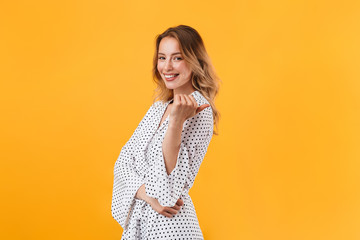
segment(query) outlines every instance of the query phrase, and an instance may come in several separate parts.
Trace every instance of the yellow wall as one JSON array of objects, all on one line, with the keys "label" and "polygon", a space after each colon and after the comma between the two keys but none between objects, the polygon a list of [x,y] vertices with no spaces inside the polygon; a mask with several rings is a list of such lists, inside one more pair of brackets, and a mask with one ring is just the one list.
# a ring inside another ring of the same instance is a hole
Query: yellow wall
[{"label": "yellow wall", "polygon": [[360,44],[360,1],[280,1],[192,1],[41,1],[3,1],[0,5],[0,44],[1,158],[0,175],[0,239],[120,239],[122,229],[110,214],[114,164],[123,145],[129,138],[151,103],[153,84],[151,78],[152,57],[155,35],[169,27],[184,24],[192,26],[200,32],[217,71],[223,82],[216,103],[221,113],[220,136],[214,136],[191,193],[202,229],[206,240],[238,239],[245,240],[320,240],[360,240]]}]

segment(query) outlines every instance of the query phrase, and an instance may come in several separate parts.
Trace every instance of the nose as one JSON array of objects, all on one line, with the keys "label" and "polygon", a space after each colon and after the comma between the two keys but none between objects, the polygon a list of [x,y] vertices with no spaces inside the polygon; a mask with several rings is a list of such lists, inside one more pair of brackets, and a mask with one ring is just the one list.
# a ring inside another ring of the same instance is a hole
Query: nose
[{"label": "nose", "polygon": [[165,63],[165,66],[164,67],[166,71],[173,69],[172,68],[172,62],[170,58],[169,61],[168,59]]}]

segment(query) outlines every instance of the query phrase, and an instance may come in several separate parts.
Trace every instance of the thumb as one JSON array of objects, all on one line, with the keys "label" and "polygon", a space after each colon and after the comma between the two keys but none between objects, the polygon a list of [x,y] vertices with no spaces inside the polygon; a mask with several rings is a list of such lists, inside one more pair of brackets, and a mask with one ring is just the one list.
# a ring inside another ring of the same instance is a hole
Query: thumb
[{"label": "thumb", "polygon": [[179,198],[176,203],[176,204],[180,206],[184,204],[182,203],[184,203],[182,199]]},{"label": "thumb", "polygon": [[200,112],[211,105],[208,104],[205,104],[201,105],[201,106],[197,108],[196,113],[196,114]]}]

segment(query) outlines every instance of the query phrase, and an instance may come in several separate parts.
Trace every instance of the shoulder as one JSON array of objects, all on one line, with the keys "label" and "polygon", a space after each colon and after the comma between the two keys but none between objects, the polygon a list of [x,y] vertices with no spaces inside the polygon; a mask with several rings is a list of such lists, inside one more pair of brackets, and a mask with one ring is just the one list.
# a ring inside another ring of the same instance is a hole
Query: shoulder
[{"label": "shoulder", "polygon": [[211,121],[212,121],[213,117],[213,111],[210,104],[208,100],[198,91],[195,91],[193,94],[194,97],[198,104],[198,106],[204,105],[205,104],[209,104],[210,106],[208,107],[207,107],[197,114],[198,115],[203,117],[201,118],[206,118],[206,120]]},{"label": "shoulder", "polygon": [[165,102],[161,101],[162,100],[158,100],[152,103],[154,104],[151,105],[151,109],[152,108],[156,109],[165,105]]},{"label": "shoulder", "polygon": [[[187,119],[185,123],[185,127],[192,129],[197,128],[201,128],[203,132],[205,130],[211,132],[213,131],[213,123],[214,125],[213,116],[213,112],[211,106],[209,106],[204,109],[191,118]],[[198,91],[195,91],[195,92],[191,94],[193,95],[195,99],[198,104],[198,106],[200,106],[204,104],[210,104],[206,98]]]},{"label": "shoulder", "polygon": [[142,121],[150,121],[153,117],[158,111],[159,108],[161,104],[161,101],[158,101],[151,103],[151,105],[149,104],[145,114],[145,116],[144,116]]},{"label": "shoulder", "polygon": [[208,100],[200,93],[202,92],[195,90],[197,91],[195,91],[190,95],[193,95],[195,99],[199,105],[205,104],[209,104]]},{"label": "shoulder", "polygon": [[148,109],[149,112],[152,112],[158,110],[161,106],[165,105],[164,104],[162,101],[158,100],[154,102],[153,102]]}]

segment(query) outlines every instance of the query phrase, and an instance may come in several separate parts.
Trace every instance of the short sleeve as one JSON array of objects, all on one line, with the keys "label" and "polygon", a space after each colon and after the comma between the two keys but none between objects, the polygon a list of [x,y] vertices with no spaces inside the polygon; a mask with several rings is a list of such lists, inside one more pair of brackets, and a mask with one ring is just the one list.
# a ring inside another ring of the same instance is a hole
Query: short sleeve
[{"label": "short sleeve", "polygon": [[162,149],[162,144],[159,144],[159,155],[153,170],[154,173],[148,176],[145,180],[145,187],[147,195],[157,199],[161,205],[170,207],[174,206],[185,188],[190,189],[194,182],[211,140],[213,133],[213,117],[211,107],[207,107],[192,118],[185,121],[182,133],[182,138],[177,158],[177,162],[175,167],[169,175],[167,174]]}]

